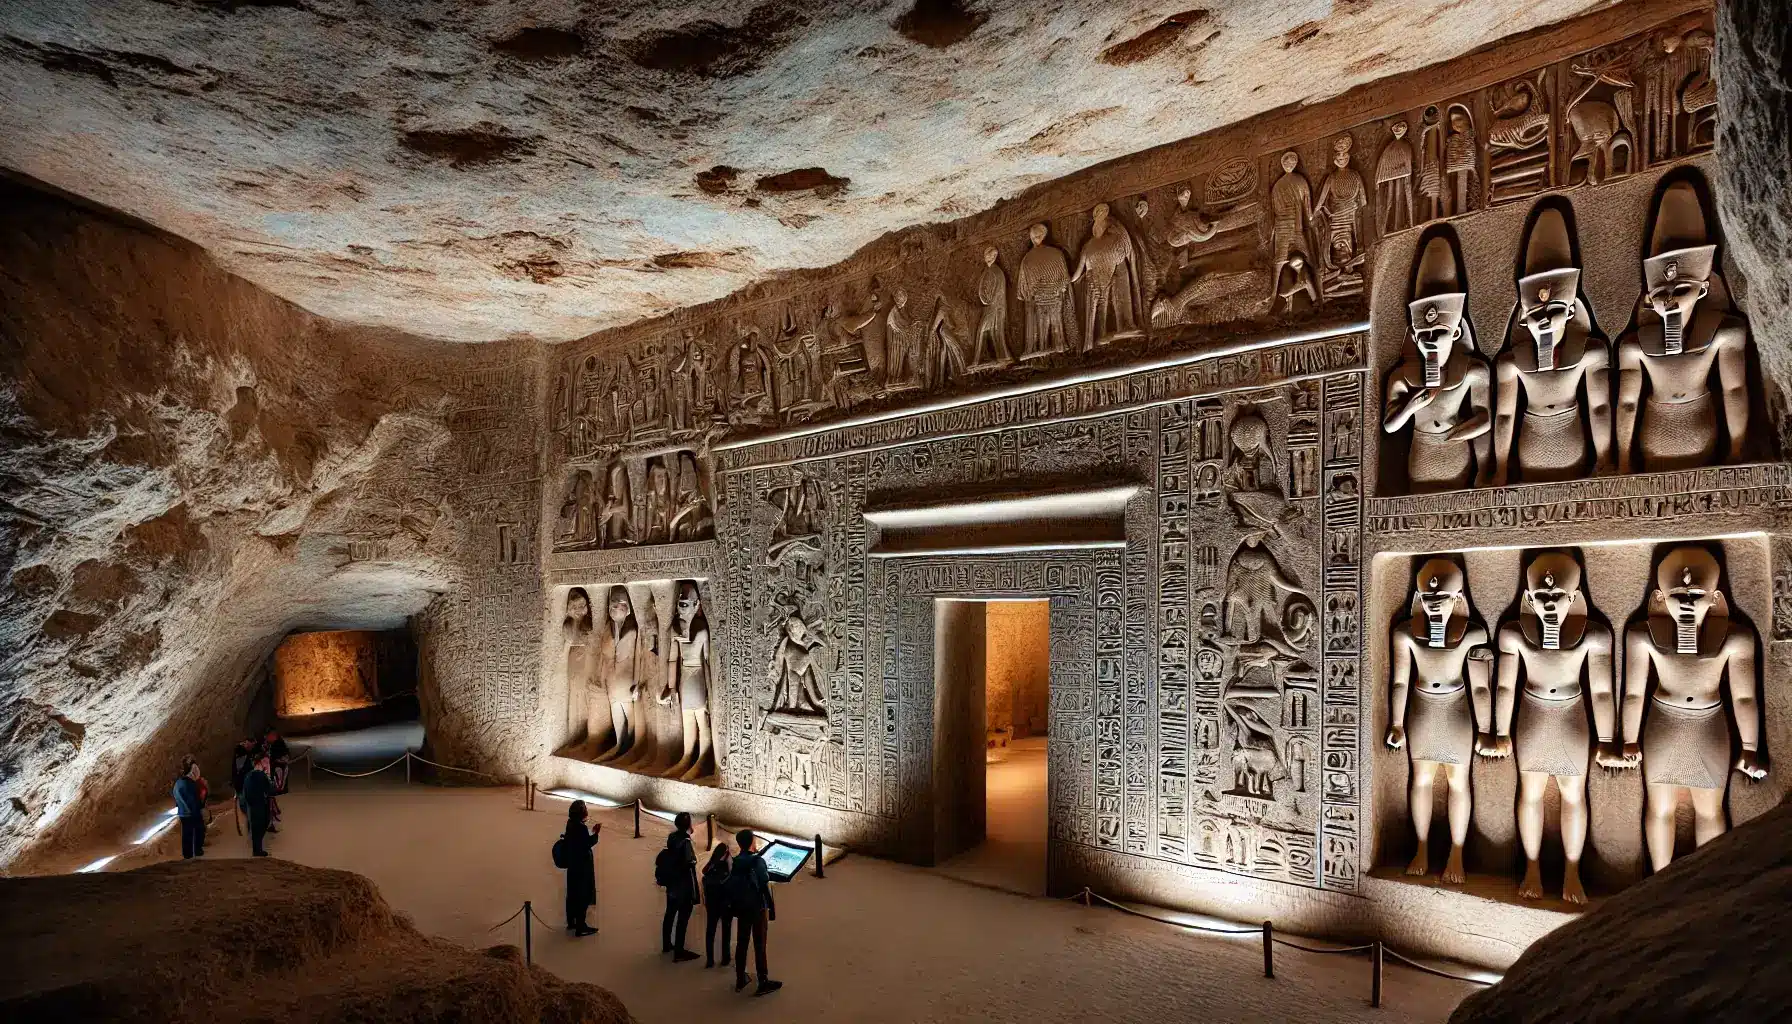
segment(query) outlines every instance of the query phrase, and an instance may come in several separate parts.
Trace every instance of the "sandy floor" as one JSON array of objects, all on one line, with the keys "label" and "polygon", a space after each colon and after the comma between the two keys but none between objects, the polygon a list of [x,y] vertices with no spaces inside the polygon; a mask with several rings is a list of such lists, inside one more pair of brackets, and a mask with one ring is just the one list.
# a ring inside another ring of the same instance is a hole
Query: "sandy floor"
[{"label": "sandy floor", "polygon": [[[538,924],[534,935],[536,960],[566,978],[592,981],[614,990],[643,1024],[691,1024],[718,1020],[941,1021],[1357,1021],[1391,1023],[1444,1020],[1469,987],[1389,965],[1384,1009],[1369,1008],[1367,960],[1278,950],[1276,980],[1263,979],[1258,943],[1194,935],[1108,910],[1001,892],[925,870],[865,857],[849,857],[831,866],[825,879],[803,876],[777,890],[780,915],[771,932],[772,973],[787,986],[764,1000],[733,994],[729,973],[695,963],[674,965],[658,954],[661,896],[651,881],[651,861],[669,827],[648,815],[642,840],[631,839],[631,814],[621,810],[596,812],[605,829],[599,848],[599,935],[582,941]],[[565,804],[543,797],[534,813],[522,810],[518,790],[447,789],[374,780],[321,779],[281,800],[287,821],[269,845],[277,857],[364,873],[424,931],[475,946],[522,941],[520,920],[494,929],[528,898],[554,926],[563,923],[561,880],[548,851],[563,822]],[[212,855],[244,856],[248,849],[225,815],[212,830]],[[702,911],[697,912],[690,944],[702,949]]]},{"label": "sandy floor", "polygon": [[381,764],[396,758],[406,751],[420,751],[425,739],[424,729],[420,721],[410,720],[363,728],[303,737],[290,741],[295,756],[308,749],[312,751],[318,764],[335,765]]},{"label": "sandy floor", "polygon": [[988,764],[986,842],[939,865],[937,871],[948,876],[1017,893],[1042,896],[1046,890],[1047,778],[1046,737],[1029,737],[1012,742],[1005,759]]}]

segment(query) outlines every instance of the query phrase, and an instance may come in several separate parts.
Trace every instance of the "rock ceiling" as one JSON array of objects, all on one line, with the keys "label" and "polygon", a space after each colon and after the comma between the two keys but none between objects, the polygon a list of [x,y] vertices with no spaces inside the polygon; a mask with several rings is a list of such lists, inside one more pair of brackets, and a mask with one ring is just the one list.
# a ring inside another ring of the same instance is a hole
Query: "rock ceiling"
[{"label": "rock ceiling", "polygon": [[708,300],[783,270],[832,264],[884,232],[981,210],[1029,186],[1119,156],[1458,55],[1493,40],[1605,5],[1605,0],[1215,0],[1179,13],[1141,0],[829,0],[570,2],[343,0],[7,0],[0,24],[0,165],[199,242],[227,269],[326,317],[472,342],[516,334],[563,340]]}]

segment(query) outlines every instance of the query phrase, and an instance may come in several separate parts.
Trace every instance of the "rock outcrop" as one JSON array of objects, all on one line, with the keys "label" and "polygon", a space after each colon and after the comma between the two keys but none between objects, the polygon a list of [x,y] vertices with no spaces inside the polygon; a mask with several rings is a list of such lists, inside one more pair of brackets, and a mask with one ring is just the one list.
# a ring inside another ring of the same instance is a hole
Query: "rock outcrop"
[{"label": "rock outcrop", "polygon": [[545,1024],[628,1024],[632,1019],[616,996],[592,984],[565,982],[540,967],[525,966],[521,951],[508,945],[479,952],[423,935],[386,904],[371,881],[357,874],[274,860],[163,862],[132,871],[0,880],[0,942],[8,951],[8,967],[0,973],[0,1016],[8,1020],[154,1022],[379,1021],[385,1024],[541,1022]]},{"label": "rock outcrop", "polygon": [[522,332],[558,341],[710,300],[785,269],[829,266],[885,232],[977,212],[1028,187],[1130,153],[1454,57],[1496,39],[1605,6],[1605,0],[1286,3],[1215,0],[1183,10],[1137,0],[1059,0],[1045,4],[955,0],[544,2],[359,3],[346,0],[12,0],[0,14],[0,163],[198,242],[225,268],[321,315],[465,341]]},{"label": "rock outcrop", "polygon": [[1449,1024],[1591,1024],[1595,1022],[1741,1024],[1783,1019],[1792,1000],[1792,973],[1785,971],[1785,923],[1792,910],[1792,805],[1784,805],[1723,835],[1532,944],[1498,984],[1465,1000]]}]

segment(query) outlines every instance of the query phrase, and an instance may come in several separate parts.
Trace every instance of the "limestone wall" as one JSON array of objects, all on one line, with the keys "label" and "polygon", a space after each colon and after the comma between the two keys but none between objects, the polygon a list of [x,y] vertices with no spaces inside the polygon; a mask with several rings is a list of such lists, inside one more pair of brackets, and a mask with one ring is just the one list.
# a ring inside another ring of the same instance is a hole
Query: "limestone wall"
[{"label": "limestone wall", "polygon": [[1015,738],[1044,734],[1047,726],[1050,658],[1049,613],[1044,605],[996,601],[989,606],[986,617],[988,641],[986,650],[987,724],[989,729],[1012,728]]}]

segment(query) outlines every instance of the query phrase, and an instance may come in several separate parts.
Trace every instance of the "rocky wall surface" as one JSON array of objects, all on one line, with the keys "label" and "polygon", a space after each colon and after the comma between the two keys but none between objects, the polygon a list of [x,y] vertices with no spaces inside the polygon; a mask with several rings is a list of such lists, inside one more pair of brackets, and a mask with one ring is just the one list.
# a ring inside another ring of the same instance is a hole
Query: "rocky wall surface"
[{"label": "rocky wall surface", "polygon": [[[189,244],[9,182],[0,209],[0,646],[0,866],[63,865],[89,842],[118,834],[165,795],[179,756],[197,753],[216,789],[228,775],[227,749],[246,720],[272,650],[292,629],[401,627],[414,615],[426,651],[425,714],[436,756],[492,768],[509,713],[489,663],[462,648],[491,615],[514,622],[513,599],[532,625],[536,572],[530,536],[534,439],[527,425],[535,387],[528,349],[456,347],[328,323],[227,274]],[[507,671],[532,670],[531,646],[490,646]]]}]

